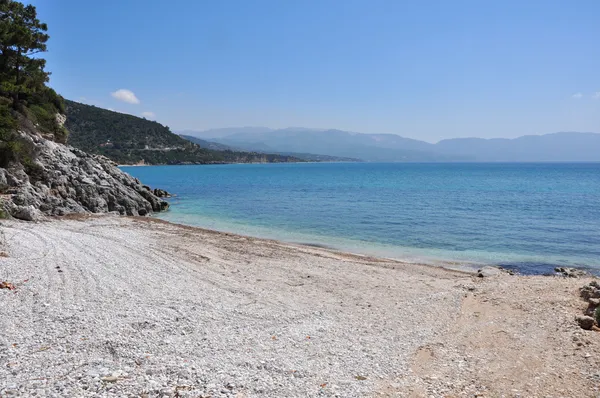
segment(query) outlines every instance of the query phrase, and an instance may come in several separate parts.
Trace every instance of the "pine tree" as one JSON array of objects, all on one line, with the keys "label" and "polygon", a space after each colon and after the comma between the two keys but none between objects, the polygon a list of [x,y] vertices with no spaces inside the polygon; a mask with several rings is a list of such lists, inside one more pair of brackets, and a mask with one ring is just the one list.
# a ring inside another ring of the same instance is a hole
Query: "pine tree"
[{"label": "pine tree", "polygon": [[45,84],[49,79],[49,73],[44,71],[45,60],[34,56],[37,54],[46,51],[46,43],[49,37],[46,33],[47,25],[39,21],[35,7],[31,5],[26,6],[19,2],[11,0],[0,0],[0,94],[12,99],[13,108],[18,109],[22,101],[29,97],[45,90]]}]

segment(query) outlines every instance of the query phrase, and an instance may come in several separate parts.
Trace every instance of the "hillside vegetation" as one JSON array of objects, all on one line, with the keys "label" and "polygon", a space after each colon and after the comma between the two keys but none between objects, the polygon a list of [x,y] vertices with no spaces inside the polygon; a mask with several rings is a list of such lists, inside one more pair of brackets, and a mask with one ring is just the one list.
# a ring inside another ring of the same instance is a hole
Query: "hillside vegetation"
[{"label": "hillside vegetation", "polygon": [[241,152],[229,150],[216,150],[204,148],[171,132],[169,128],[156,122],[137,117],[67,100],[66,104],[67,120],[65,125],[70,132],[69,144],[86,152],[103,155],[120,164],[200,164],[223,163],[263,163],[296,162],[301,160],[292,156],[285,156],[252,152]]},{"label": "hillside vegetation", "polygon": [[67,138],[67,131],[61,124],[61,119],[55,115],[64,112],[65,105],[62,98],[53,90],[45,85],[49,78],[49,72],[45,71],[45,60],[33,55],[46,52],[46,43],[49,38],[46,25],[38,20],[35,7],[14,1],[0,1],[0,167],[6,167],[11,164],[22,164],[27,173],[35,173],[35,155],[32,143],[17,133],[17,126],[26,129],[35,129],[49,139],[64,143]]}]

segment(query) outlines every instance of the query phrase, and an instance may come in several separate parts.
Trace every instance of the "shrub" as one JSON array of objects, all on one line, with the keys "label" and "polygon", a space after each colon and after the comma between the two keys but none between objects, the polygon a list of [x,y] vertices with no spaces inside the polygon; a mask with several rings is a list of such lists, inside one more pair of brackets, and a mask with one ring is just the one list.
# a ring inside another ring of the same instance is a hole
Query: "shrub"
[{"label": "shrub", "polygon": [[49,107],[35,104],[28,107],[29,113],[29,118],[39,125],[39,127],[45,132],[50,133],[54,133],[56,121],[55,120],[55,115],[50,111]]},{"label": "shrub", "polygon": [[22,145],[18,140],[15,132],[17,125],[17,121],[7,104],[2,103],[0,106],[0,167],[6,167],[11,162],[19,160],[19,155],[22,150]]},{"label": "shrub", "polygon": [[21,142],[16,140],[6,141],[0,140],[0,167],[6,168],[11,163],[19,161],[23,150],[23,146]]},{"label": "shrub", "polygon": [[597,325],[599,325],[600,327],[600,306],[598,306],[595,311],[594,313],[594,317],[596,321]]},{"label": "shrub", "polygon": [[53,103],[48,102],[43,104],[31,104],[27,109],[27,117],[35,123],[37,123],[38,127],[42,132],[53,135],[55,141],[62,143],[66,143],[68,134],[68,130],[57,122],[56,117],[57,113],[60,113]]},{"label": "shrub", "polygon": [[59,95],[51,88],[46,87],[38,96],[37,101],[42,104],[51,104],[56,112],[63,114],[66,112],[66,107],[65,102],[63,97]]},{"label": "shrub", "polygon": [[9,105],[3,102],[0,102],[0,134],[5,131],[10,131],[16,129],[17,125],[17,121],[9,107]]}]

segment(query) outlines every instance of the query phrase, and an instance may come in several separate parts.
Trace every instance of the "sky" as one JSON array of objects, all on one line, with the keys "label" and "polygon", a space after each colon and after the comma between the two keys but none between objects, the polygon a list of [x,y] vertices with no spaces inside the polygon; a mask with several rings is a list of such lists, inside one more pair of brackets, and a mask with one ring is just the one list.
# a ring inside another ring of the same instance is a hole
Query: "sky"
[{"label": "sky", "polygon": [[431,142],[452,137],[508,137],[564,131],[600,132],[600,23],[600,0],[515,0],[493,1],[463,0],[387,0],[106,0],[102,1],[60,0],[35,0],[39,18],[49,26],[47,69],[52,73],[50,85],[66,98],[156,120],[176,131],[242,126],[332,128],[367,133],[391,133]]}]

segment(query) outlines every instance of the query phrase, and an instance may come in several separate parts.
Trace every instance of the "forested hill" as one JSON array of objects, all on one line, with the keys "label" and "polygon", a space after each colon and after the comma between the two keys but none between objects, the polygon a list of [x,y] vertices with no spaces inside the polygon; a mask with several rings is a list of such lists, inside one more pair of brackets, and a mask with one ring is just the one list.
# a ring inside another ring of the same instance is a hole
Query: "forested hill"
[{"label": "forested hill", "polygon": [[66,109],[67,119],[65,125],[69,132],[69,144],[86,152],[104,155],[120,164],[202,164],[225,163],[264,163],[297,162],[301,160],[292,156],[288,156],[250,152],[240,152],[228,150],[213,150],[204,148],[181,137],[171,132],[169,128],[153,121],[88,105],[66,100]]}]

